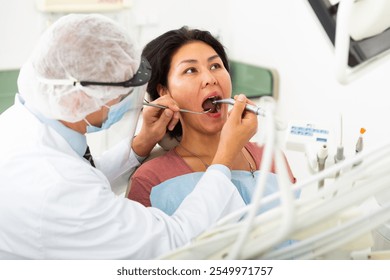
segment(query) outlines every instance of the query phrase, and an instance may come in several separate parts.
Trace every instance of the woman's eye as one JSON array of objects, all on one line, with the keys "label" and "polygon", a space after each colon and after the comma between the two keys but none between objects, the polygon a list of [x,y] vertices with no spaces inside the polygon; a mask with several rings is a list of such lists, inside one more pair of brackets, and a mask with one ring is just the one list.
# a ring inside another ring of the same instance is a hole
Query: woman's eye
[{"label": "woman's eye", "polygon": [[222,67],[219,63],[214,63],[216,64],[211,65],[211,70],[213,70],[218,69]]},{"label": "woman's eye", "polygon": [[189,68],[184,71],[184,72],[188,74],[195,73],[196,71],[196,69],[194,68]]}]

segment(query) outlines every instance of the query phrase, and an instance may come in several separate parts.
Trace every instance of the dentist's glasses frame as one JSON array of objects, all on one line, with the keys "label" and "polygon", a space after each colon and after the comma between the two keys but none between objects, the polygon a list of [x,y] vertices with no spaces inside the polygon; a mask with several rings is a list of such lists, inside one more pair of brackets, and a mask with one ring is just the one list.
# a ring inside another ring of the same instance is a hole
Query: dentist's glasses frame
[{"label": "dentist's glasses frame", "polygon": [[58,85],[71,85],[76,86],[78,83],[82,86],[91,86],[95,85],[100,86],[104,86],[129,87],[135,87],[140,86],[145,84],[149,81],[151,72],[151,67],[148,61],[143,57],[141,57],[141,61],[140,66],[136,73],[131,79],[121,82],[108,82],[86,81],[79,81],[75,78],[63,79],[54,79],[38,78],[43,82],[47,84]]}]

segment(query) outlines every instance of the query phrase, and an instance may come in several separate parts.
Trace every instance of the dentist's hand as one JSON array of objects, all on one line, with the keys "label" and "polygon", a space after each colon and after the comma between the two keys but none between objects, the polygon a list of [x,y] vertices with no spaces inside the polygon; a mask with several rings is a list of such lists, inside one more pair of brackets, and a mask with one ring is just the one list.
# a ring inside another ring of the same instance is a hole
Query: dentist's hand
[{"label": "dentist's hand", "polygon": [[143,121],[141,129],[138,135],[133,139],[132,148],[135,153],[140,156],[147,156],[151,151],[156,144],[158,142],[162,139],[165,134],[167,129],[172,130],[178,122],[180,114],[179,111],[179,107],[175,104],[174,100],[167,95],[165,95],[150,103],[153,103],[166,106],[169,108],[167,109],[162,109],[149,106],[145,106],[142,113]]},{"label": "dentist's hand", "polygon": [[251,112],[245,111],[245,107],[246,103],[254,104],[241,94],[236,97],[236,101],[232,110],[230,111],[229,116],[222,130],[217,152],[212,163],[215,164],[222,164],[230,168],[234,159],[244,146],[255,134],[257,130],[257,122],[258,124],[257,116]]}]

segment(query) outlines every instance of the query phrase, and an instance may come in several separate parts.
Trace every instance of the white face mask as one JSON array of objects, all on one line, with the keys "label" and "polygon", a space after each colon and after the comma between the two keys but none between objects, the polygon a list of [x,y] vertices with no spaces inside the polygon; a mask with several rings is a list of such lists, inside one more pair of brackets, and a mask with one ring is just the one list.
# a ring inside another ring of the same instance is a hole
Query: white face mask
[{"label": "white face mask", "polygon": [[131,93],[127,96],[124,99],[118,103],[111,106],[103,105],[108,108],[109,108],[109,112],[107,118],[100,127],[95,126],[91,125],[85,118],[84,121],[88,124],[87,129],[87,133],[92,133],[108,129],[114,124],[118,122],[122,119],[126,112],[127,112],[134,106],[133,93]]}]

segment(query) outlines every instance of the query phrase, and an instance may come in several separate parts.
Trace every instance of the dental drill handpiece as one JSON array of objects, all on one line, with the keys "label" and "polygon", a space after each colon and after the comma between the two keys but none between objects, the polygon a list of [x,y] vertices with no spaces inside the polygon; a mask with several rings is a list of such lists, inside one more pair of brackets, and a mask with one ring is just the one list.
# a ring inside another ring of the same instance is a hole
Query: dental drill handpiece
[{"label": "dental drill handpiece", "polygon": [[[246,104],[245,108],[246,110],[251,112],[257,115],[264,116],[265,116],[265,112],[262,108],[255,105],[250,104]],[[230,98],[228,99],[215,100],[212,102],[213,104],[220,103],[232,105],[234,105],[236,101],[234,99]]]}]

